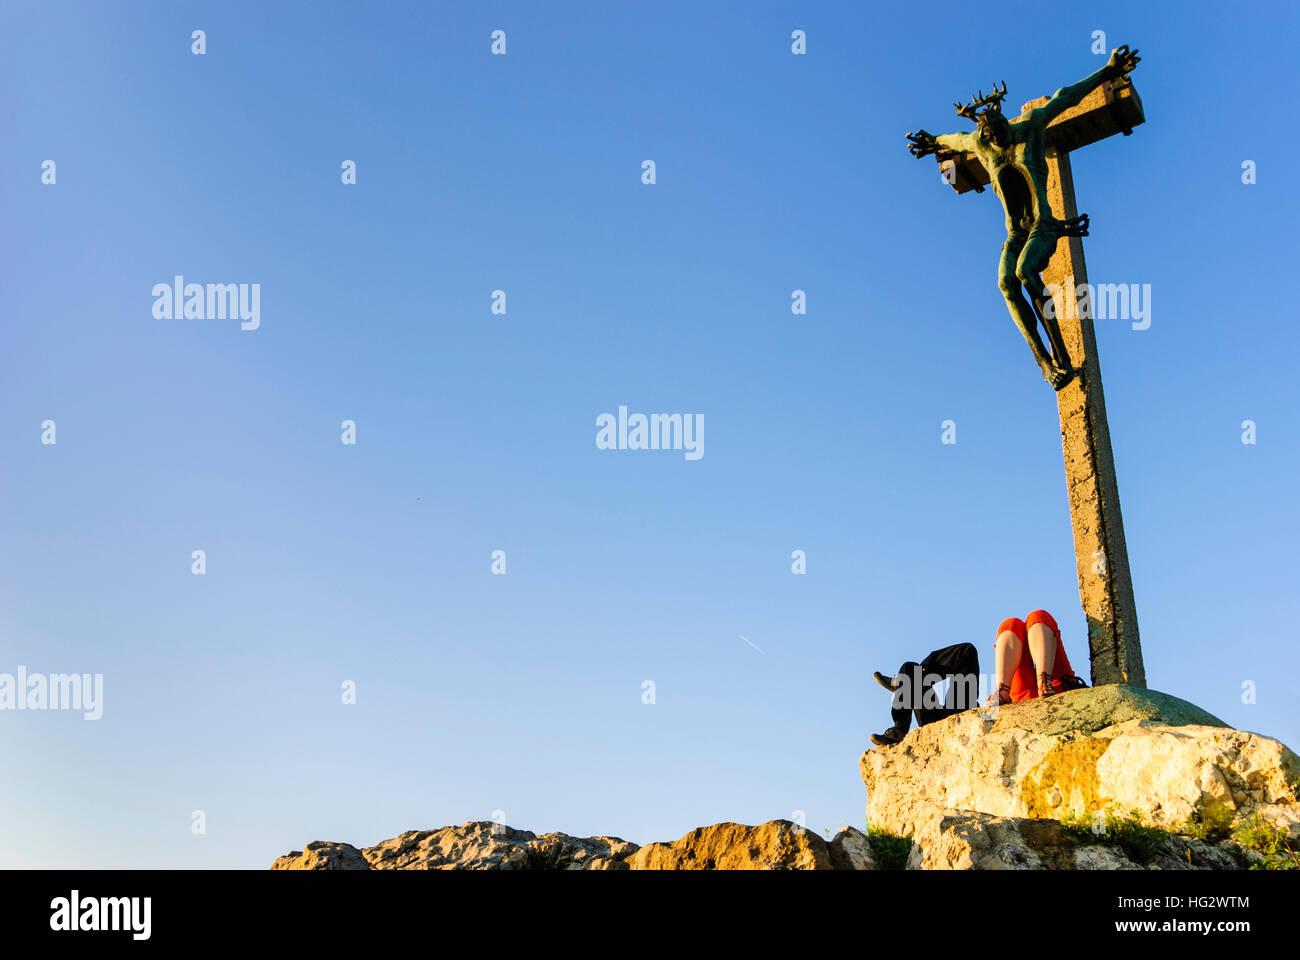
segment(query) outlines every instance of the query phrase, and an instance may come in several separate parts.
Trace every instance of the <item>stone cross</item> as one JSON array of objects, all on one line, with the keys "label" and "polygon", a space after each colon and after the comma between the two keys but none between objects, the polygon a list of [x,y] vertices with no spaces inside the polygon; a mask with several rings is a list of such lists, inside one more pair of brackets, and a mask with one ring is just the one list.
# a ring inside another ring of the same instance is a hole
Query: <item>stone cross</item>
[{"label": "stone cross", "polygon": [[[1088,309],[1079,310],[1074,295],[1079,286],[1088,283],[1082,241],[1079,237],[1063,236],[1041,278],[1050,290],[1062,290],[1055,312],[1070,359],[1082,373],[1056,392],[1081,602],[1088,622],[1092,684],[1122,683],[1145,688],[1145,674],[1093,323]],[[1047,128],[1048,196],[1053,215],[1065,221],[1078,216],[1069,152],[1121,132],[1125,135],[1144,121],[1143,108],[1128,76],[1101,84],[1076,105],[1062,113]],[[939,162],[944,177],[958,193],[982,191],[991,178],[973,153],[966,152]],[[1045,97],[1025,105],[1025,110],[1046,103]]]}]

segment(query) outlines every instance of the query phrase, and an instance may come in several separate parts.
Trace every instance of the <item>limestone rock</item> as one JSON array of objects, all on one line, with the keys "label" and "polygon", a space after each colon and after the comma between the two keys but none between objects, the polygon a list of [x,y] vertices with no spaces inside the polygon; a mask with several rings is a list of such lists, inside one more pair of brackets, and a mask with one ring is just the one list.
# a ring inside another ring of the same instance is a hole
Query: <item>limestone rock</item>
[{"label": "limestone rock", "polygon": [[611,837],[576,838],[562,833],[546,833],[530,843],[531,869],[576,870],[605,870],[628,869],[627,859],[639,849],[636,844]]},{"label": "limestone rock", "polygon": [[625,859],[637,850],[637,845],[612,837],[577,838],[561,833],[536,834],[487,821],[481,821],[429,831],[410,831],[366,849],[362,853],[373,869],[456,869],[461,870],[626,869]]},{"label": "limestone rock", "polygon": [[626,859],[638,849],[637,845],[612,837],[577,838],[561,833],[537,834],[486,821],[432,830],[407,832],[363,850],[344,843],[314,842],[275,861],[272,870],[412,869],[417,870],[587,870],[627,869]]},{"label": "limestone rock", "polygon": [[757,869],[862,870],[876,869],[871,847],[864,833],[851,827],[841,831],[829,844],[817,834],[783,819],[753,826],[727,822],[697,829],[678,840],[641,847],[614,837],[577,838],[561,833],[536,834],[489,822],[474,822],[433,830],[411,831],[361,850],[346,844],[316,842],[276,860],[272,869],[530,870],[753,870]]},{"label": "limestone rock", "polygon": [[[976,812],[1000,818],[1058,819],[1068,813],[1085,814],[1115,806],[1124,812],[1137,809],[1150,824],[1170,828],[1182,826],[1191,815],[1223,815],[1242,818],[1258,812],[1295,831],[1300,830],[1300,758],[1276,740],[1231,728],[1194,705],[1162,693],[1120,685],[1106,685],[1000,707],[991,711],[971,710],[912,731],[896,746],[866,750],[859,763],[868,794],[867,817],[870,824],[907,837],[934,823],[938,810]],[[1002,825],[981,824],[952,830],[941,851],[913,851],[926,864],[978,859],[982,847],[971,830],[986,836],[994,857],[1008,866],[1021,862],[1019,840]],[[1022,848],[1035,854],[1039,847],[1031,843]],[[958,851],[965,842],[972,852]]]},{"label": "limestone rock", "polygon": [[877,868],[873,851],[865,834],[853,827],[846,827],[837,834],[828,845],[828,850],[833,867],[839,870],[873,870]]},{"label": "limestone rock", "polygon": [[1120,846],[1079,842],[1071,839],[1057,820],[1008,817],[972,812],[929,808],[915,826],[907,869],[1120,870],[1146,869],[1183,870],[1230,870],[1247,868],[1259,856],[1232,842],[1213,844],[1171,834],[1160,835],[1149,857],[1130,857]]},{"label": "limestone rock", "polygon": [[316,841],[307,844],[302,851],[294,851],[277,859],[272,865],[271,870],[370,870],[370,865],[360,850],[349,844]]},{"label": "limestone rock", "polygon": [[[677,841],[648,844],[628,858],[627,865],[635,870],[835,870],[828,844],[816,833],[786,820],[776,820],[754,826],[728,822],[697,828]],[[855,843],[850,840],[841,842],[841,850]]]},{"label": "limestone rock", "polygon": [[[1192,817],[1241,820],[1257,813],[1300,834],[1300,757],[1274,739],[1232,728],[1190,703],[1150,690],[1111,684],[985,711],[971,710],[910,732],[898,745],[866,751],[859,762],[868,793],[868,822],[886,832],[911,838],[908,869],[1239,869],[1260,862],[1261,856],[1233,842],[1208,843],[1166,832],[1115,831],[1097,839],[1062,826],[1061,817],[1117,808],[1122,815],[1136,809],[1151,827],[1180,828]],[[275,870],[419,869],[507,870],[877,870],[871,842],[861,831],[846,827],[830,841],[785,819],[752,826],[728,822],[697,828],[678,840],[641,846],[610,836],[579,838],[560,833],[537,834],[486,821],[406,833],[362,850],[343,843],[314,842],[275,861]]]}]

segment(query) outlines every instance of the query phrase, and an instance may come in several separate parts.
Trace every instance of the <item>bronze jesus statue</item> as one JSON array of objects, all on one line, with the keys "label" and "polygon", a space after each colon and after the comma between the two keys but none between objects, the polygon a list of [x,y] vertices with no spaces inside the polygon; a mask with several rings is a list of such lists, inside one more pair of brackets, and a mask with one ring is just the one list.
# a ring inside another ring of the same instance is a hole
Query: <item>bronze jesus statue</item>
[{"label": "bronze jesus statue", "polygon": [[[1005,83],[988,96],[978,92],[968,105],[954,104],[958,115],[977,123],[975,132],[934,136],[923,130],[907,134],[910,152],[918,158],[937,153],[940,159],[971,151],[983,165],[1006,213],[1007,239],[1003,245],[998,282],[1013,319],[1030,346],[1046,381],[1059,391],[1075,376],[1054,312],[1044,309],[1050,295],[1040,279],[1061,237],[1087,237],[1089,224],[1087,214],[1063,221],[1053,217],[1047,197],[1046,129],[1053,119],[1078,103],[1099,84],[1131,73],[1141,59],[1125,45],[1113,50],[1106,65],[1081,81],[1058,90],[1044,105],[1026,111],[1015,123],[1008,121],[999,108],[1006,95]],[[1051,346],[1050,356],[1036,329],[1041,322]]]}]

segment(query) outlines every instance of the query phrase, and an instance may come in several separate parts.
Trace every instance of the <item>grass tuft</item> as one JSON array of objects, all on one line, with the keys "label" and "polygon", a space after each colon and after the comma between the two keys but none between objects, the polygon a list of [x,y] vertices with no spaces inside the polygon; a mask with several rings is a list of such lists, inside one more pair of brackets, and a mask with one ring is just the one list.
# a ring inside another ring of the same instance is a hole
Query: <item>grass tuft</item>
[{"label": "grass tuft", "polygon": [[866,833],[878,870],[904,870],[912,845],[912,839],[893,834],[868,824]]},{"label": "grass tuft", "polygon": [[1251,869],[1270,870],[1300,870],[1300,843],[1290,839],[1288,831],[1273,824],[1257,812],[1239,826],[1232,836],[1236,842],[1260,854],[1263,858],[1262,862],[1252,865]]},{"label": "grass tuft", "polygon": [[1062,829],[1068,839],[1078,845],[1101,844],[1119,847],[1132,862],[1142,865],[1150,862],[1163,844],[1167,831],[1145,824],[1141,812],[1135,809],[1125,815],[1116,808],[1112,807],[1092,814],[1068,814],[1060,820]]}]

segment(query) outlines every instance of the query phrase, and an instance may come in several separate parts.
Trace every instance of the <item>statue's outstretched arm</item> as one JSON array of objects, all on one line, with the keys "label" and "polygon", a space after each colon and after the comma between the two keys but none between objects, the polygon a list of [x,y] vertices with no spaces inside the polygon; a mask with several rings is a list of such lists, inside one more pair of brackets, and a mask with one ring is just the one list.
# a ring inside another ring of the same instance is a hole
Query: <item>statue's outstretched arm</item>
[{"label": "statue's outstretched arm", "polygon": [[1079,104],[1085,96],[1102,83],[1127,74],[1135,68],[1140,59],[1136,50],[1130,51],[1126,45],[1113,50],[1106,65],[1081,81],[1058,90],[1044,106],[1031,112],[1045,124],[1050,122],[1065,111]]},{"label": "statue's outstretched arm", "polygon": [[923,130],[913,133],[908,133],[906,138],[910,141],[908,148],[911,153],[918,158],[937,153],[960,152],[974,150],[974,137],[969,133],[957,133],[934,136]]},{"label": "statue's outstretched arm", "polygon": [[940,148],[945,151],[965,152],[974,150],[974,136],[968,131],[941,135],[935,138]]}]

